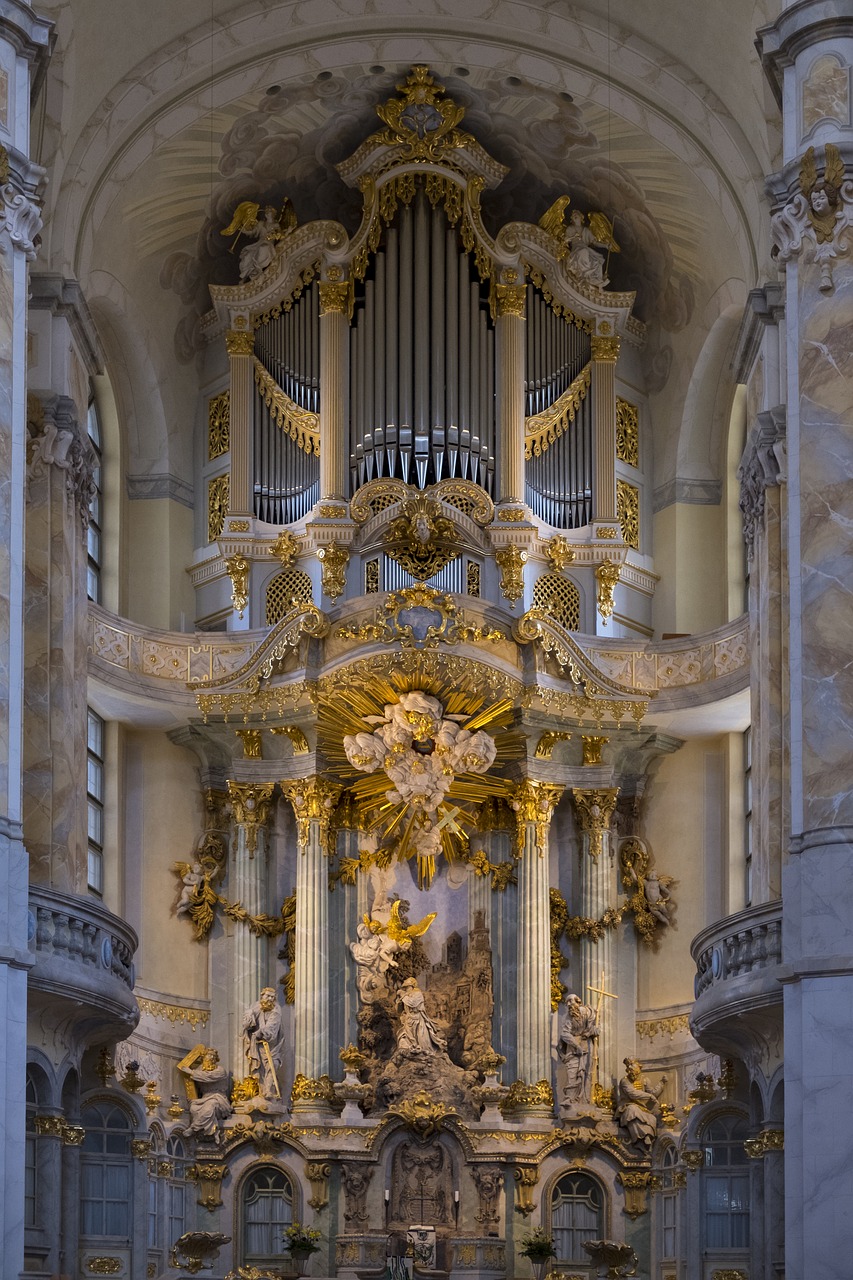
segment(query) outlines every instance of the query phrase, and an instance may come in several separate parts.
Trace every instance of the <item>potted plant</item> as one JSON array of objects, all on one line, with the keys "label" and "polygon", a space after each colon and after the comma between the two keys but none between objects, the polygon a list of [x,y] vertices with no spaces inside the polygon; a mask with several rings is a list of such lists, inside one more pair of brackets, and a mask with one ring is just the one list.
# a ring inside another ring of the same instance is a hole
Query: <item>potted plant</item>
[{"label": "potted plant", "polygon": [[556,1257],[553,1238],[542,1226],[532,1230],[522,1237],[520,1254],[530,1259],[534,1273],[538,1280],[542,1280],[548,1263],[551,1257]]},{"label": "potted plant", "polygon": [[307,1272],[306,1264],[313,1253],[319,1251],[322,1235],[319,1230],[302,1225],[298,1221],[285,1229],[284,1238],[285,1249],[289,1252],[296,1265],[297,1276],[301,1276]]}]

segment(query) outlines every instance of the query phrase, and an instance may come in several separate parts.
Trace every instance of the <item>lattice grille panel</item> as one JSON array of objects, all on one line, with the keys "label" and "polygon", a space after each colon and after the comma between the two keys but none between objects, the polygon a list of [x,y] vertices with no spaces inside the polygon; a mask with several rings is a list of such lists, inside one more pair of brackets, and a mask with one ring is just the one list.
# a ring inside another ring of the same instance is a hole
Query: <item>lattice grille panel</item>
[{"label": "lattice grille panel", "polygon": [[553,620],[569,631],[576,631],[580,629],[580,602],[578,590],[574,583],[555,573],[548,573],[539,577],[534,586],[533,597],[533,606],[543,609]]},{"label": "lattice grille panel", "polygon": [[272,579],[268,585],[266,595],[265,619],[268,626],[277,622],[289,612],[295,602],[313,603],[313,597],[311,580],[308,574],[296,568],[291,568],[281,572]]}]

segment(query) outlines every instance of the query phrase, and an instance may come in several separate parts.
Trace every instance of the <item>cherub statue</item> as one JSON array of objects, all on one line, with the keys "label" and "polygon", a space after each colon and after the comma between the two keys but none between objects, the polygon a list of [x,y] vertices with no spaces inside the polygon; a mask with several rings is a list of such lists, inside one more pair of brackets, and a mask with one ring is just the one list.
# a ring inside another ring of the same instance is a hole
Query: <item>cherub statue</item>
[{"label": "cherub statue", "polygon": [[672,876],[659,874],[651,865],[651,855],[644,842],[636,837],[630,837],[621,843],[619,853],[622,886],[630,893],[628,908],[633,912],[635,926],[646,942],[653,943],[658,925],[672,925],[674,904],[671,889],[676,882]]},{"label": "cherub statue", "polygon": [[222,875],[225,861],[225,852],[221,839],[214,833],[208,832],[203,839],[192,862],[179,861],[173,864],[173,871],[181,880],[181,890],[175,907],[177,916],[187,916],[193,924],[195,940],[202,940],[208,936],[214,922],[216,905],[219,901],[216,887]]},{"label": "cherub statue", "polygon": [[277,245],[288,231],[296,227],[297,223],[295,212],[289,199],[285,197],[281,211],[269,204],[261,211],[259,203],[245,200],[238,205],[230,224],[220,233],[224,236],[235,235],[234,245],[241,235],[251,238],[240,251],[239,268],[241,280],[253,279],[261,275],[275,258]]},{"label": "cherub statue", "polygon": [[809,147],[802,159],[799,176],[800,191],[771,220],[773,239],[773,255],[783,264],[800,251],[804,238],[814,238],[815,247],[814,258],[820,269],[819,290],[825,293],[833,291],[833,261],[839,250],[846,247],[844,235],[853,223],[853,183],[845,179],[843,161],[837,147],[828,143],[825,148],[825,162],[823,176],[819,176],[814,147]]}]

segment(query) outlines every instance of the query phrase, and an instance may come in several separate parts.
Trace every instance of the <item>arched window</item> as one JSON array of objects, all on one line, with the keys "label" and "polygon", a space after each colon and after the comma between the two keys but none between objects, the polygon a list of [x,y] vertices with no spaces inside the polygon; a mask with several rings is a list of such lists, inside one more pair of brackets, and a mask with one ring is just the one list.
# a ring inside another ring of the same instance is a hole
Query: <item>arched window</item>
[{"label": "arched window", "polygon": [[659,1245],[661,1261],[674,1262],[677,1256],[677,1226],[678,1186],[676,1176],[676,1169],[679,1157],[676,1147],[670,1144],[664,1151],[660,1167],[659,1228]]},{"label": "arched window", "polygon": [[578,590],[574,583],[556,573],[547,573],[540,576],[534,585],[533,598],[533,606],[544,610],[549,617],[569,631],[577,631],[580,627],[580,602]]},{"label": "arched window", "polygon": [[25,1228],[37,1226],[38,1205],[37,1190],[37,1168],[38,1150],[35,1123],[35,1119],[38,1109],[38,1093],[36,1081],[33,1072],[28,1070],[26,1080],[26,1126],[25,1149],[24,1186],[25,1216],[24,1221]]},{"label": "arched window", "polygon": [[94,397],[89,404],[87,420],[87,431],[94,458],[92,477],[92,496],[89,508],[89,521],[87,537],[87,593],[90,600],[100,604],[101,598],[102,543],[103,513],[102,470],[102,439],[101,428]]},{"label": "arched window", "polygon": [[583,1173],[570,1173],[561,1177],[553,1189],[551,1200],[551,1229],[558,1263],[589,1263],[589,1256],[582,1247],[583,1241],[604,1238],[604,1194],[599,1184]]},{"label": "arched window", "polygon": [[746,1155],[743,1144],[748,1132],[746,1118],[735,1115],[723,1115],[711,1120],[704,1131],[702,1141],[704,1150],[703,1187],[704,1246],[708,1249],[746,1249],[749,1243],[749,1175]]},{"label": "arched window", "polygon": [[86,1131],[81,1153],[81,1234],[85,1237],[130,1239],[132,1220],[131,1192],[132,1188],[131,1129],[129,1117],[121,1108],[109,1102],[88,1105],[82,1112],[81,1121]]},{"label": "arched window", "polygon": [[293,1188],[289,1177],[280,1169],[262,1167],[253,1171],[245,1182],[242,1195],[243,1225],[243,1263],[255,1265],[271,1263],[281,1259],[283,1243],[282,1239],[285,1228],[293,1221]]},{"label": "arched window", "polygon": [[168,1178],[166,1188],[167,1245],[171,1246],[186,1230],[186,1169],[187,1159],[185,1146],[180,1138],[173,1137],[169,1139],[167,1146],[171,1171]]}]

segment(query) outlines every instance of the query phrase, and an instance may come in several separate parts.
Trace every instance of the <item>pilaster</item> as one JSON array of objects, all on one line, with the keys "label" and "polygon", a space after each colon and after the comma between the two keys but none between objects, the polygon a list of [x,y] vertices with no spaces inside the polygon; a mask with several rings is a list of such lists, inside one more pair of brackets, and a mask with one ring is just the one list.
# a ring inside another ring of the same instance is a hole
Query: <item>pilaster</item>
[{"label": "pilaster", "polygon": [[[233,858],[233,896],[253,916],[265,912],[267,904],[267,825],[271,812],[274,783],[254,784],[229,781],[227,785],[235,822],[237,836]],[[242,1018],[245,1011],[258,999],[261,989],[267,985],[269,943],[266,937],[258,936],[245,926],[237,926],[231,939],[231,1066],[235,1080],[245,1076],[245,1066],[242,1036]]]},{"label": "pilaster", "polygon": [[342,273],[340,267],[330,267],[327,272],[327,278],[320,283],[320,499],[342,500],[347,494],[347,466],[346,436],[349,374],[349,317],[352,293],[352,283],[341,278]]},{"label": "pilaster", "polygon": [[253,472],[252,456],[253,450],[252,431],[254,383],[254,335],[247,316],[238,316],[232,320],[233,327],[226,333],[226,345],[230,366],[230,449],[231,471],[229,497],[229,514],[250,516],[254,515]]},{"label": "pilaster", "polygon": [[[617,899],[617,876],[611,828],[619,787],[608,788],[572,788],[572,795],[582,834],[580,878],[583,915],[598,921]],[[585,936],[580,940],[580,961],[581,999],[599,1009],[598,1078],[592,1082],[608,1089],[612,1079],[618,1078],[617,1057],[616,1017],[612,999],[597,994],[615,974],[615,933],[608,928],[597,942]]]},{"label": "pilaster", "polygon": [[499,454],[496,490],[499,504],[521,503],[524,499],[524,448],[525,304],[526,293],[525,285],[516,283],[517,272],[503,272],[513,279],[495,286],[494,310],[496,337],[496,366],[499,372],[497,399]]},{"label": "pilaster", "polygon": [[594,479],[593,512],[595,520],[615,521],[617,517],[616,492],[616,401],[615,370],[621,340],[612,333],[609,321],[601,322],[591,341],[591,392],[593,399],[594,423]]}]

